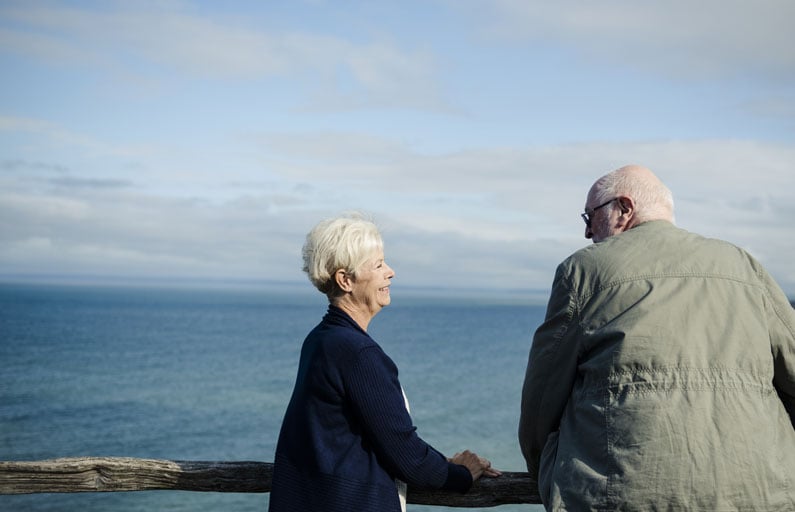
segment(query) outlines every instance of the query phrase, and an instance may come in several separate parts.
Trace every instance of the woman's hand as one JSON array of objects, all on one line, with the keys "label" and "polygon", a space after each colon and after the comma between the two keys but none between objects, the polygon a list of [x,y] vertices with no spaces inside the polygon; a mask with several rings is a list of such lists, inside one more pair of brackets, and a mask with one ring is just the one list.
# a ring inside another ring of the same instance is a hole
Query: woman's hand
[{"label": "woman's hand", "polygon": [[473,482],[477,480],[482,476],[493,477],[501,476],[501,472],[491,467],[491,463],[487,459],[480,457],[476,454],[466,449],[464,452],[457,453],[449,460],[453,463],[465,466],[470,472],[472,476]]}]

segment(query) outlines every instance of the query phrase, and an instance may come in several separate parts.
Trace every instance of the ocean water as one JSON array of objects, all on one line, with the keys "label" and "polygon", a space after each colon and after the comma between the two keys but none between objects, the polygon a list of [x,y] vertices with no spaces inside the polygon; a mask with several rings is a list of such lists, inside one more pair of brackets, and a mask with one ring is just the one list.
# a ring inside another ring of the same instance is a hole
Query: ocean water
[{"label": "ocean water", "polygon": [[[0,284],[0,460],[41,460],[59,457],[104,456],[183,460],[272,461],[280,423],[291,392],[302,339],[326,311],[325,297],[313,292],[259,289],[177,288]],[[393,286],[393,302],[371,322],[369,332],[399,366],[401,381],[411,403],[412,415],[421,437],[447,455],[467,448],[487,457],[501,470],[524,471],[516,435],[521,387],[532,333],[543,318],[544,306],[513,299],[433,298],[401,293],[400,286]],[[1,511],[266,511],[269,494],[148,491],[119,493],[40,494],[0,497]],[[509,505],[477,510],[506,512],[542,510],[538,505]],[[409,505],[409,511],[437,511],[445,508]]]}]

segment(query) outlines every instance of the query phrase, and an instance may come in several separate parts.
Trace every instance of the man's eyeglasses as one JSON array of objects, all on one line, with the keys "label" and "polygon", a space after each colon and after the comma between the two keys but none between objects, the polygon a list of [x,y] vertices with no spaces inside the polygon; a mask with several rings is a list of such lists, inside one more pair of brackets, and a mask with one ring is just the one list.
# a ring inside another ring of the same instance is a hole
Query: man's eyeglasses
[{"label": "man's eyeglasses", "polygon": [[594,213],[599,209],[606,206],[614,201],[619,198],[614,198],[592,209],[591,212],[586,212],[580,214],[585,223],[587,227],[591,228],[591,218]]}]

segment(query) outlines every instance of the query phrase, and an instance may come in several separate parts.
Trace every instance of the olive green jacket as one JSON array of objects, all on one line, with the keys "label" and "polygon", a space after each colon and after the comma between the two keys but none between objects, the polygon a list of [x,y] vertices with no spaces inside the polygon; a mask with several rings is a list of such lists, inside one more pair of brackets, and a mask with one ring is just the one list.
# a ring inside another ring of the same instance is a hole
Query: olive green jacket
[{"label": "olive green jacket", "polygon": [[795,311],[778,285],[748,253],[728,243],[695,235],[664,221],[652,221],[574,253],[558,266],[544,323],[535,332],[523,388],[519,440],[530,473],[538,478],[541,497],[548,510],[795,510]]}]

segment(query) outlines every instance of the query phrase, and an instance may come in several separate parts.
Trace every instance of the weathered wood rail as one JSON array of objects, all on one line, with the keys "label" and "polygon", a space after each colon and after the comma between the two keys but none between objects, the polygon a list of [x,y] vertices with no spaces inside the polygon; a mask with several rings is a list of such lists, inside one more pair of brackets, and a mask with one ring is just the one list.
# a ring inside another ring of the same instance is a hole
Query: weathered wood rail
[{"label": "weathered wood rail", "polygon": [[[270,493],[273,470],[273,463],[248,461],[236,462],[180,461],[128,458],[84,457],[80,458],[65,458],[37,461],[0,461],[0,494],[107,492],[166,490],[212,492]],[[504,472],[500,478],[481,478],[467,494],[461,494],[408,488],[408,503],[464,508],[489,507],[510,504],[541,504],[536,484],[526,472]]]}]

